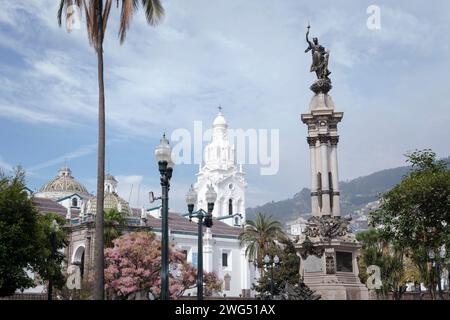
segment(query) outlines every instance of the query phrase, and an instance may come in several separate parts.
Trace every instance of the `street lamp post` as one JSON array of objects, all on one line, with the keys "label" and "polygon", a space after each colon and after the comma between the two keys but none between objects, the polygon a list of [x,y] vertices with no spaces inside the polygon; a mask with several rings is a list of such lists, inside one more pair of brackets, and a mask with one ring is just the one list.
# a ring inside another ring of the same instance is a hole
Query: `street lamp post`
[{"label": "street lamp post", "polygon": [[53,267],[53,263],[54,257],[56,253],[56,234],[59,230],[59,226],[56,220],[53,220],[50,229],[51,254],[50,256],[51,264],[47,267],[50,267],[50,271],[48,274],[48,289],[47,287],[48,295],[48,300],[52,300],[53,296],[53,274],[51,268]]},{"label": "street lamp post", "polygon": [[208,189],[205,196],[207,203],[207,213],[202,208],[194,213],[194,206],[197,199],[197,195],[195,191],[192,186],[186,195],[186,202],[188,206],[189,218],[197,218],[198,230],[198,239],[197,270],[197,300],[203,300],[203,225],[208,228],[211,228],[213,224],[212,215],[214,208],[214,204],[217,198],[217,194],[214,190],[212,186],[208,186]]},{"label": "street lamp post", "polygon": [[441,282],[440,267],[440,263],[436,262],[436,256],[434,250],[430,250],[428,254],[431,261],[432,266],[432,270],[437,274],[438,286],[438,299],[440,300],[444,300],[442,292]]},{"label": "street lamp post", "polygon": [[446,262],[447,276],[447,288],[446,288],[448,292],[449,295],[450,293],[450,258],[448,258],[444,261]]},{"label": "street lamp post", "polygon": [[276,254],[274,257],[272,262],[271,259],[267,254],[264,258],[264,262],[266,266],[266,268],[270,268],[271,276],[270,286],[271,290],[271,298],[273,301],[274,295],[274,279],[273,275],[274,267],[278,265],[280,262],[279,258]]},{"label": "street lamp post", "polygon": [[155,150],[155,158],[157,159],[162,190],[161,202],[162,200],[162,212],[161,249],[161,255],[162,259],[161,264],[161,300],[169,300],[169,279],[168,275],[169,271],[169,247],[168,224],[168,202],[169,200],[168,193],[170,189],[170,180],[172,175],[174,164],[171,157],[172,150],[164,134],[160,141],[159,145]]}]

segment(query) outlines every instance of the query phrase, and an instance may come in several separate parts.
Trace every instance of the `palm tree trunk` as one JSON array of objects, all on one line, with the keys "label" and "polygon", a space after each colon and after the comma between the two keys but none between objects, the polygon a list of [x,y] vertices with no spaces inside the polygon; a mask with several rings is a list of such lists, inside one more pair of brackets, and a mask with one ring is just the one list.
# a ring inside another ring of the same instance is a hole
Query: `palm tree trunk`
[{"label": "palm tree trunk", "polygon": [[98,40],[97,48],[98,70],[99,100],[98,121],[98,157],[97,190],[95,236],[95,254],[94,258],[95,272],[94,295],[94,300],[104,300],[104,214],[104,188],[105,154],[105,101],[103,63],[103,20],[102,16],[103,6],[103,1],[99,0],[98,3],[97,17],[98,21]]}]

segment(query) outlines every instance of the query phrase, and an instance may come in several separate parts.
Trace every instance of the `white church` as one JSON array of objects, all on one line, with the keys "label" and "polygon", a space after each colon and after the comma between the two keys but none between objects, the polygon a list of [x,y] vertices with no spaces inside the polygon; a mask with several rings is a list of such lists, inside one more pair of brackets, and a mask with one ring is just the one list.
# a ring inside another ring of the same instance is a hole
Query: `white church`
[{"label": "white church", "polygon": [[[215,272],[223,281],[222,294],[231,297],[248,297],[252,295],[251,285],[256,279],[257,272],[254,266],[245,256],[245,248],[240,247],[238,236],[242,232],[245,219],[245,195],[246,183],[242,169],[237,166],[234,155],[234,147],[228,140],[228,126],[223,113],[219,112],[213,123],[212,141],[205,147],[204,160],[197,175],[197,180],[193,186],[198,195],[196,210],[201,208],[207,210],[205,196],[207,185],[212,185],[218,196],[213,210],[214,223],[212,227],[206,229],[203,239],[203,264],[205,272]],[[96,197],[90,194],[84,186],[74,178],[68,166],[60,169],[57,176],[43,185],[41,189],[32,195],[34,202],[41,213],[51,212],[58,213],[66,218],[69,235],[69,244],[65,251],[68,263],[63,267],[69,272],[79,269],[81,277],[87,277],[92,270],[94,255],[94,229]],[[127,222],[126,230],[131,231],[138,228],[147,227],[159,235],[161,231],[161,211],[159,207],[149,209],[141,208],[131,208],[128,202],[119,196],[117,190],[118,181],[109,173],[105,178],[105,209],[116,209],[125,214]],[[184,251],[188,262],[197,265],[197,224],[178,213],[169,212],[169,230],[170,240],[176,244],[177,249]],[[26,292],[43,292],[46,288],[39,286]],[[185,294],[197,294],[193,288]]]},{"label": "white church", "polygon": [[235,160],[235,150],[234,145],[230,143],[228,135],[228,126],[225,118],[221,110],[214,120],[213,124],[212,141],[205,147],[204,156],[204,163],[200,166],[200,170],[197,174],[197,181],[194,185],[194,189],[198,195],[196,208],[207,210],[207,204],[205,197],[208,185],[213,185],[217,195],[217,199],[214,207],[213,216],[219,218],[230,217],[222,221],[232,226],[241,226],[245,219],[245,190],[247,185],[242,170],[242,166],[238,167]]}]

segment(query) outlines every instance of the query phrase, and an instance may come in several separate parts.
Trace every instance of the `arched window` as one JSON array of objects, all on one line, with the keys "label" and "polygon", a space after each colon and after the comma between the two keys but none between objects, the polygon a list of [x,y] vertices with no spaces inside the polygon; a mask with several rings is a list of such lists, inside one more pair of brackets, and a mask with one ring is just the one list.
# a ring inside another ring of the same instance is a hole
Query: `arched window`
[{"label": "arched window", "polygon": [[229,199],[228,207],[228,211],[229,215],[233,215],[233,200],[231,199]]},{"label": "arched window", "polygon": [[78,207],[78,199],[74,197],[73,199],[72,197],[72,207]]}]

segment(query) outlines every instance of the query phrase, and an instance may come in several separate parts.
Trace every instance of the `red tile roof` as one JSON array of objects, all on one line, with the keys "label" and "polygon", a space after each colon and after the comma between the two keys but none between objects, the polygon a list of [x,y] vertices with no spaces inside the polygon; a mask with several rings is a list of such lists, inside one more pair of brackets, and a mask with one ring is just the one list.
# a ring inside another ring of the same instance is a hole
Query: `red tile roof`
[{"label": "red tile roof", "polygon": [[[169,228],[171,231],[175,231],[190,232],[197,233],[198,227],[195,221],[190,222],[188,218],[184,217],[177,213],[169,213]],[[211,229],[213,235],[217,236],[221,235],[224,236],[228,236],[237,237],[242,231],[242,227],[233,227],[228,225],[223,222],[217,220],[213,220],[213,225]],[[147,224],[153,228],[157,229],[161,229],[161,219],[158,219],[151,216],[148,216]],[[203,227],[205,232],[206,227]]]},{"label": "red tile roof", "polygon": [[50,199],[45,198],[33,197],[32,201],[35,205],[40,213],[44,214],[49,213],[54,213],[58,214],[63,217],[66,217],[67,213],[67,209],[63,206],[56,202]]}]

